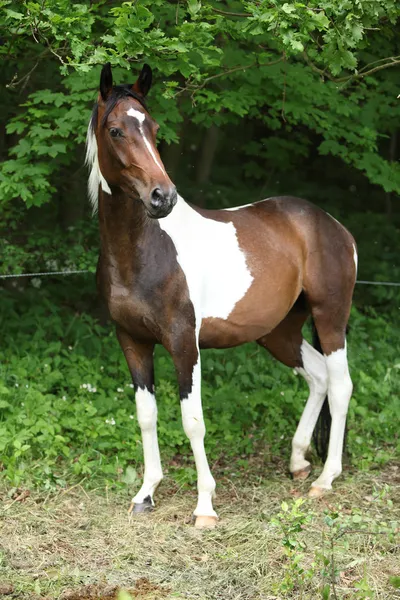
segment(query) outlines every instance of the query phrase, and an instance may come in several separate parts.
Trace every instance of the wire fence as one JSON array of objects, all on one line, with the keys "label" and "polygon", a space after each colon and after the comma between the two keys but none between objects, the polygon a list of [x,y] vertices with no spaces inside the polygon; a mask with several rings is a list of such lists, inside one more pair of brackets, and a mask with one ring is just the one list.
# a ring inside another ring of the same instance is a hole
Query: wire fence
[{"label": "wire fence", "polygon": [[[0,279],[7,279],[29,277],[38,277],[61,276],[66,276],[79,274],[88,273],[94,274],[94,272],[88,269],[82,270],[72,270],[54,271],[44,272],[26,273],[10,274],[0,275]],[[400,282],[373,281],[361,280],[357,280],[356,283],[366,285],[380,285],[385,286],[400,287]]]}]

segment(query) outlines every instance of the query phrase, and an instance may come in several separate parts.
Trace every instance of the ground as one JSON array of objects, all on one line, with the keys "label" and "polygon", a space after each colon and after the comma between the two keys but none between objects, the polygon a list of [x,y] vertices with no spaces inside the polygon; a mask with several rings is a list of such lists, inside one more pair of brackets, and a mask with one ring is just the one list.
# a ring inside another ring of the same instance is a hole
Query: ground
[{"label": "ground", "polygon": [[139,598],[145,600],[177,598],[184,599],[212,600],[351,599],[374,598],[384,600],[399,598],[399,567],[400,467],[392,463],[380,472],[358,473],[348,469],[335,485],[335,491],[316,501],[305,499],[308,483],[294,483],[279,465],[261,477],[250,461],[245,472],[238,469],[227,476],[217,472],[218,492],[215,505],[220,517],[218,527],[211,531],[199,531],[193,527],[191,513],[195,505],[195,490],[190,487],[179,487],[170,477],[164,481],[157,495],[157,506],[155,512],[128,519],[129,496],[127,490],[89,489],[86,482],[49,494],[23,490],[2,490],[0,538],[0,598],[27,600],[95,600]]}]

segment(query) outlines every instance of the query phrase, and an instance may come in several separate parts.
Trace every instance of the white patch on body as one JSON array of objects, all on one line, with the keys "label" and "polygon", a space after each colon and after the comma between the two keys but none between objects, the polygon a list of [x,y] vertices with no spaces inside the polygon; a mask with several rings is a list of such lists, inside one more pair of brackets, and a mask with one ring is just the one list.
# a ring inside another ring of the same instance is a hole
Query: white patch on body
[{"label": "white patch on body", "polygon": [[144,474],[143,483],[139,491],[133,499],[133,503],[143,503],[144,499],[150,496],[153,503],[153,498],[154,492],[163,477],[158,444],[157,431],[157,407],[154,394],[145,388],[138,388],[136,392],[136,402],[137,416],[142,435],[143,450],[144,458]]},{"label": "white patch on body", "polygon": [[145,119],[145,114],[138,110],[133,108],[131,108],[127,111],[127,115],[136,118],[139,124],[139,131],[149,152],[153,159],[156,164],[162,172],[164,174],[166,174],[164,169],[162,165],[157,158],[152,147],[150,143],[145,135],[143,128],[143,123]]},{"label": "white patch on body", "polygon": [[203,217],[192,208],[179,196],[176,206],[168,216],[159,220],[159,227],[168,234],[175,246],[177,253],[177,259],[186,277],[190,298],[194,307],[196,319],[196,332],[200,329],[202,319],[209,318],[216,318],[227,319],[236,305],[245,295],[252,283],[253,277],[247,265],[245,254],[239,245],[235,227],[231,222],[225,223]]},{"label": "white patch on body", "polygon": [[290,472],[299,471],[308,467],[310,463],[305,460],[305,454],[310,446],[312,434],[322,407],[328,388],[328,377],[326,365],[326,361],[323,355],[315,349],[304,339],[301,346],[301,352],[303,364],[303,368],[298,368],[295,370],[304,377],[309,385],[310,393],[295,434],[292,441],[292,451],[290,463]]},{"label": "white patch on body", "polygon": [[356,247],[354,243],[353,246],[353,256],[355,265],[356,273],[357,275],[358,265],[358,257]]},{"label": "white patch on body", "polygon": [[342,456],[344,437],[346,419],[349,403],[353,388],[348,367],[346,343],[344,348],[335,351],[328,355],[324,355],[327,368],[329,385],[328,390],[329,405],[332,418],[328,455],[322,473],[312,486],[319,487],[326,489],[331,489],[332,481],[341,474],[342,468]]},{"label": "white patch on body", "polygon": [[89,124],[86,141],[86,163],[90,169],[90,173],[88,183],[88,193],[94,212],[96,212],[98,203],[98,188],[100,184],[103,191],[111,195],[111,191],[107,182],[101,172],[98,160],[98,149],[96,137],[90,124]]}]

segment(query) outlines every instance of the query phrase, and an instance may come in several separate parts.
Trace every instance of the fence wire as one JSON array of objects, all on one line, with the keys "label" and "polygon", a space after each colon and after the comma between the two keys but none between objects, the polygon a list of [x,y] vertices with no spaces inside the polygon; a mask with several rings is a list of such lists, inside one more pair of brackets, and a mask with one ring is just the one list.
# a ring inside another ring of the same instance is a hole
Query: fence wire
[{"label": "fence wire", "polygon": [[[42,272],[30,273],[10,274],[0,275],[0,279],[6,279],[28,277],[35,277],[58,276],[66,276],[78,274],[89,273],[95,274],[90,269],[86,269],[84,270],[70,270],[58,271]],[[400,287],[400,282],[373,281],[361,280],[357,280],[355,284],[374,285],[380,285],[387,286]]]}]

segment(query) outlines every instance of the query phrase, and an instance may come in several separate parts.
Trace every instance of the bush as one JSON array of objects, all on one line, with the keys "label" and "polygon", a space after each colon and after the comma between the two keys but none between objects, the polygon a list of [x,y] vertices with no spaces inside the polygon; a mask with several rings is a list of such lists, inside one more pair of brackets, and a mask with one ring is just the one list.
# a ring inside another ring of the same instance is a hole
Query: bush
[{"label": "bush", "polygon": [[[134,394],[123,355],[110,325],[101,326],[97,319],[68,305],[60,294],[66,285],[53,283],[39,290],[28,287],[19,291],[1,291],[2,342],[0,376],[0,449],[4,477],[15,485],[24,482],[49,487],[63,485],[74,476],[99,476],[111,482],[120,481],[127,465],[142,465],[141,439],[134,408]],[[289,455],[291,439],[308,392],[305,382],[291,370],[277,363],[260,347],[250,344],[232,350],[203,352],[203,399],[207,431],[206,446],[211,460],[250,454],[256,450],[268,455],[277,454]],[[398,430],[393,415],[397,412],[400,389],[399,368],[400,332],[388,318],[370,311],[364,314],[354,309],[349,344],[350,363],[355,387],[349,415],[348,448],[354,462],[360,468],[381,464],[391,458],[396,449]],[[172,362],[163,348],[158,348],[156,354],[156,372],[160,445],[164,460],[178,453],[187,458],[186,479],[194,479],[190,448],[181,425],[179,399]]]}]

